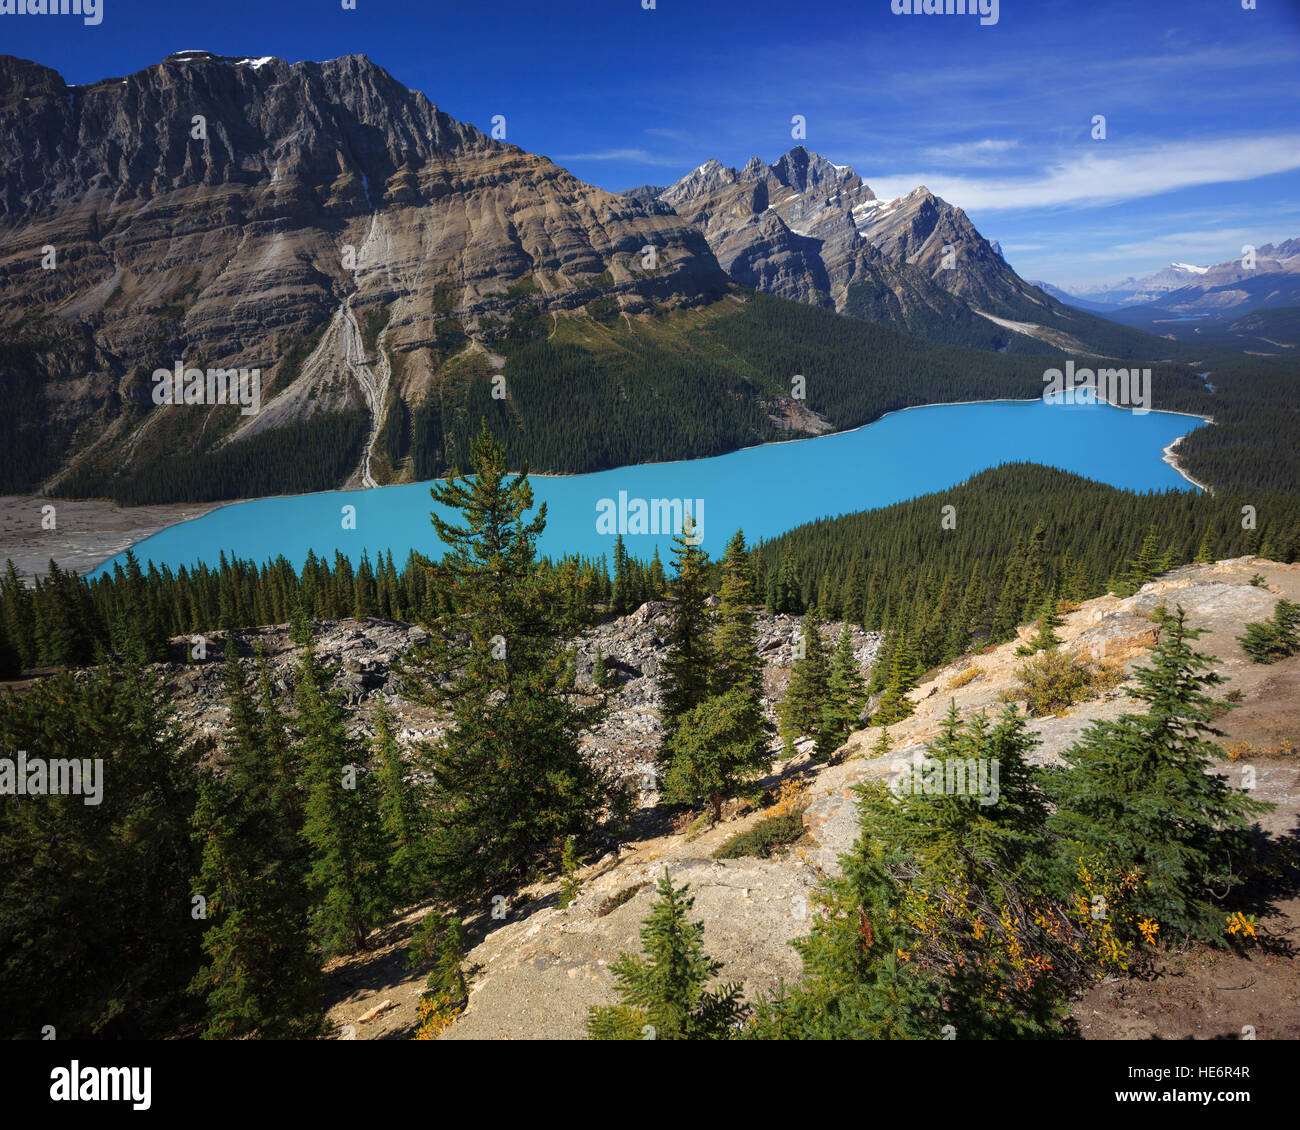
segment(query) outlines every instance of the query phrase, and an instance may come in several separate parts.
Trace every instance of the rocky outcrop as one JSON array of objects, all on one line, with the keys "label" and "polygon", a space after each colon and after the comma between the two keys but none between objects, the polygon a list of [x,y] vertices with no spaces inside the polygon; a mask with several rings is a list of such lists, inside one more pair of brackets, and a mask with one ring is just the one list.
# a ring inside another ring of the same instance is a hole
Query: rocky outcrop
[{"label": "rocky outcrop", "polygon": [[[659,683],[672,607],[667,602],[648,602],[630,615],[609,619],[568,644],[576,654],[577,687],[594,689],[592,679],[597,654],[605,655],[608,710],[603,722],[582,737],[582,749],[594,765],[637,784],[647,802],[658,796],[653,786],[640,788],[653,765],[661,734]],[[371,735],[371,711],[379,698],[390,706],[401,740],[406,744],[434,737],[445,730],[445,719],[405,697],[395,662],[428,634],[418,625],[371,619],[318,622],[313,626],[317,657],[335,676],[335,687],[351,711],[350,726],[354,735]],[[173,641],[174,662],[168,669],[182,720],[196,732],[219,737],[228,712],[221,665],[230,646],[242,657],[252,656],[259,646],[267,657],[273,687],[287,697],[291,692],[300,651],[283,626],[218,633],[205,640],[206,659],[201,662],[185,661],[193,646],[188,638]],[[757,613],[756,624],[759,651],[765,662],[765,708],[772,721],[794,660],[795,637],[802,624],[801,617]],[[879,634],[851,626],[857,661],[865,675],[879,647]],[[823,629],[828,648],[842,625],[831,623]]]},{"label": "rocky outcrop", "polygon": [[[918,706],[914,715],[889,731],[895,742],[887,758],[872,758],[877,730],[855,733],[837,764],[815,765],[801,755],[783,765],[770,784],[800,776],[807,782],[806,839],[769,859],[713,860],[710,854],[719,844],[763,816],[744,812],[711,829],[643,836],[581,869],[582,893],[566,910],[557,906],[553,881],[517,894],[505,919],[476,921],[481,939],[467,957],[478,966],[467,1011],[440,1038],[581,1038],[588,1006],[614,1003],[614,979],[608,967],[622,951],[640,952],[639,928],[653,898],[653,884],[666,868],[696,899],[691,918],[703,922],[705,947],[723,966],[719,979],[741,981],[750,1000],[800,976],[800,963],[789,942],[809,931],[813,890],[859,836],[854,787],[867,780],[889,780],[898,758],[907,757],[935,734],[951,698],[964,716],[981,709],[997,711],[1020,663],[1015,641],[940,669],[911,694]],[[1126,673],[1147,654],[1138,638],[1158,604],[1183,604],[1193,625],[1207,630],[1196,646],[1221,658],[1220,669],[1243,702],[1218,724],[1248,734],[1260,710],[1281,711],[1295,729],[1295,686],[1300,680],[1300,656],[1285,660],[1286,670],[1248,663],[1236,642],[1244,620],[1263,618],[1279,597],[1300,598],[1300,567],[1249,558],[1176,570],[1123,601],[1111,595],[1085,602],[1058,632],[1070,647],[1083,651],[1101,636],[1116,640],[1132,632]],[[1042,742],[1033,760],[1051,762],[1093,721],[1140,708],[1121,686],[1058,717],[1035,720],[1032,727]],[[1258,768],[1258,795],[1279,805],[1266,828],[1281,834],[1293,826],[1300,804],[1294,762],[1234,762]],[[395,993],[388,983],[355,994],[331,1014],[342,1025]],[[412,1029],[419,982],[402,985],[410,1002],[391,1012],[382,1036],[401,1038]],[[949,685],[975,664],[979,677],[954,690]],[[616,893],[631,896],[612,912],[602,913]],[[1248,583],[1255,574],[1263,575],[1267,589]]]}]

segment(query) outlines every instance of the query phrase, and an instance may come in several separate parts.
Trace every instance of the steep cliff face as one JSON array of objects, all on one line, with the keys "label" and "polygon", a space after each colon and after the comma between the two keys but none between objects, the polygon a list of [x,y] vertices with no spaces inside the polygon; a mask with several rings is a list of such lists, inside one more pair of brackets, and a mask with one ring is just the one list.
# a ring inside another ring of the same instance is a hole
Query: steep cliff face
[{"label": "steep cliff face", "polygon": [[[0,292],[5,304],[0,323],[21,352],[6,366],[11,378],[39,384],[45,418],[60,420],[73,463],[95,443],[94,459],[147,459],[161,438],[140,444],[142,430],[167,433],[181,425],[148,411],[151,371],[177,362],[260,367],[269,395],[289,398],[278,412],[212,427],[219,434],[267,431],[322,411],[370,411],[375,427],[385,404],[356,372],[357,339],[396,355],[392,392],[418,396],[428,385],[445,351],[494,334],[523,302],[546,309],[572,309],[602,295],[627,312],[687,306],[721,295],[728,283],[701,236],[668,209],[627,200],[586,185],[555,165],[456,121],[361,55],[319,63],[224,58],[192,51],[128,76],[70,88],[55,71],[23,60],[0,56]],[[65,373],[49,354],[54,342],[86,333],[91,337],[92,372]],[[302,339],[328,322],[332,330],[309,344]],[[189,438],[197,412],[187,411],[184,431]]]}]

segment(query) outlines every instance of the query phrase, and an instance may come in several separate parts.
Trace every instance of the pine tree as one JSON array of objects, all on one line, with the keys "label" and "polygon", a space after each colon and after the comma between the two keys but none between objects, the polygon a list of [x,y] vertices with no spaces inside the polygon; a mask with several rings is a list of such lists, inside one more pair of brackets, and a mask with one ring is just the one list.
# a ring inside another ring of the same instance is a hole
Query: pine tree
[{"label": "pine tree", "polygon": [[206,962],[192,982],[193,991],[205,999],[209,1016],[205,1037],[302,1038],[317,1034],[322,1023],[320,966],[308,932],[309,897],[300,836],[304,817],[292,778],[286,781],[282,720],[274,712],[259,717],[232,646],[228,643],[225,678],[230,710],[224,766],[203,775],[192,826],[203,860],[192,891],[206,900],[208,926],[202,938]]},{"label": "pine tree", "polygon": [[364,949],[368,934],[388,907],[383,894],[382,839],[374,776],[362,770],[361,746],[347,732],[347,716],[310,644],[303,652],[299,666],[294,727],[300,737],[301,783],[305,796],[304,838],[313,850],[307,883],[313,899],[310,922],[316,945],[327,958]]},{"label": "pine tree", "polygon": [[1118,596],[1125,597],[1133,595],[1143,586],[1170,568],[1174,558],[1173,550],[1160,551],[1155,524],[1148,528],[1137,557],[1129,562],[1111,583],[1111,589]]},{"label": "pine tree", "polygon": [[[980,715],[964,726],[953,707],[928,752],[939,766],[935,790],[898,785],[891,792],[876,784],[859,787],[861,832],[851,851],[841,858],[842,875],[824,881],[816,899],[823,912],[813,916],[811,934],[795,943],[804,964],[801,985],[759,1006],[755,1034],[759,1038],[834,1039],[935,1039],[950,1025],[962,1039],[1065,1035],[1072,1029],[1064,1010],[1064,994],[1050,976],[1026,976],[1027,964],[1016,955],[1053,937],[1036,920],[1064,924],[1033,888],[1049,857],[1042,826],[1047,810],[1025,758],[1036,741],[1027,731],[1025,719],[1010,707],[993,727]],[[945,768],[974,759],[996,762],[1002,769],[994,805],[981,804],[981,795],[958,786]],[[1056,952],[1041,952],[1051,970]],[[1003,934],[1013,938],[1013,946],[999,944]]]},{"label": "pine tree", "polygon": [[705,985],[721,971],[721,963],[709,959],[703,948],[703,922],[689,923],[687,916],[695,900],[686,896],[690,885],[674,886],[666,870],[657,887],[658,896],[640,932],[646,957],[622,953],[611,967],[617,982],[618,1005],[590,1008],[587,1023],[589,1037],[598,1040],[717,1040],[730,1038],[746,1014],[739,984],[724,984],[708,990]]},{"label": "pine tree", "polygon": [[1160,641],[1152,652],[1152,666],[1136,668],[1137,687],[1129,696],[1147,704],[1147,714],[1126,714],[1116,720],[1095,722],[1063,756],[1065,767],[1049,772],[1049,791],[1057,806],[1051,825],[1065,843],[1065,868],[1071,872],[1078,851],[1099,853],[1121,867],[1136,866],[1144,881],[1133,896],[1133,909],[1172,930],[1221,942],[1223,917],[1207,896],[1211,891],[1222,897],[1239,879],[1232,866],[1250,853],[1246,832],[1251,817],[1272,807],[1233,790],[1224,776],[1209,771],[1224,754],[1210,738],[1222,735],[1211,724],[1217,704],[1210,691],[1224,679],[1212,670],[1214,658],[1193,650],[1191,643],[1205,630],[1188,628],[1183,608],[1163,618]]},{"label": "pine tree", "polygon": [[658,546],[656,544],[650,569],[649,584],[649,595],[651,599],[662,600],[667,590],[667,584],[664,571],[659,552]]},{"label": "pine tree", "polygon": [[1054,630],[1064,625],[1064,620],[1059,612],[1054,595],[1049,594],[1040,609],[1036,632],[1027,642],[1016,649],[1016,654],[1022,656],[1032,656],[1041,651],[1054,651],[1061,642]]},{"label": "pine tree", "polygon": [[[1048,807],[1026,758],[1040,742],[1027,728],[1028,719],[1009,705],[992,725],[982,713],[962,724],[953,701],[936,737],[927,744],[919,772],[913,762],[900,800],[892,795],[865,807],[863,819],[878,836],[932,870],[956,867],[966,871],[967,881],[974,880],[974,869],[995,858],[1007,866],[1020,867],[1027,858],[1046,859],[1044,831]],[[981,771],[988,791],[981,794],[975,787]]]},{"label": "pine tree", "polygon": [[484,424],[473,446],[473,479],[456,474],[430,490],[435,502],[464,515],[460,525],[432,514],[435,531],[448,550],[440,566],[449,604],[431,625],[430,637],[403,660],[400,673],[410,698],[450,713],[455,727],[426,749],[436,799],[430,810],[430,861],[435,885],[442,897],[459,904],[487,897],[494,890],[554,865],[566,836],[589,833],[608,793],[604,782],[580,752],[578,735],[598,721],[602,707],[582,705],[568,679],[569,659],[561,641],[564,619],[536,563],[535,544],[545,525],[545,503],[527,523],[523,520],[534,501],[525,472],[508,477],[504,450]]},{"label": "pine tree", "polygon": [[721,820],[721,805],[727,797],[734,796],[746,783],[771,769],[772,757],[768,747],[770,727],[755,696],[745,688],[736,688],[721,695],[710,697],[684,716],[661,748],[660,765],[663,798],[670,803],[698,804],[706,802],[711,806],[714,822]]},{"label": "pine tree", "polygon": [[867,699],[864,682],[856,660],[850,628],[846,620],[842,628],[830,665],[828,680],[828,693],[827,704],[823,712],[821,740],[818,753],[826,757],[842,744],[847,737],[860,723],[860,716]]},{"label": "pine tree", "polygon": [[1237,640],[1253,661],[1267,664],[1295,653],[1300,647],[1300,634],[1297,629],[1300,624],[1300,605],[1283,598],[1276,603],[1273,615],[1268,622],[1249,622],[1245,625],[1246,633]]},{"label": "pine tree", "polygon": [[798,568],[793,558],[787,555],[781,559],[776,586],[775,612],[799,615],[804,612],[802,585]]},{"label": "pine tree", "polygon": [[757,634],[752,606],[754,589],[753,575],[742,531],[738,531],[729,541],[722,563],[722,579],[713,630],[713,671],[712,694],[719,695],[733,689],[742,689],[755,696],[761,694],[763,665],[757,651]]},{"label": "pine tree", "polygon": [[695,543],[694,524],[688,515],[682,531],[674,537],[672,552],[676,574],[672,586],[675,601],[671,613],[671,623],[667,633],[667,651],[663,661],[661,678],[662,712],[665,736],[670,737],[679,720],[707,698],[711,690],[713,660],[710,617],[705,603],[708,597],[707,571],[708,555]]},{"label": "pine tree", "polygon": [[895,848],[880,858],[864,831],[850,852],[841,857],[842,874],[824,880],[813,901],[821,912],[813,915],[811,933],[793,942],[804,966],[800,985],[758,1005],[753,1036],[758,1039],[899,1040],[935,1039],[944,1025],[941,984],[920,972],[910,956],[916,939],[902,924],[903,891],[892,872],[907,862]]},{"label": "pine tree", "polygon": [[829,672],[824,643],[821,634],[821,621],[815,608],[810,608],[806,615],[800,637],[800,652],[794,662],[787,692],[778,709],[781,737],[786,757],[793,756],[795,740],[808,735],[820,742],[823,724],[823,709],[829,698]]},{"label": "pine tree", "polygon": [[433,911],[428,914],[413,931],[412,940],[407,952],[407,966],[412,969],[425,968],[429,970],[417,1012],[416,1040],[434,1040],[468,1004],[468,980],[463,964],[469,939],[463,923],[454,915]]},{"label": "pine tree", "polygon": [[[56,672],[36,682],[21,695],[0,695],[0,745],[9,764],[0,773],[7,795],[0,796],[0,989],[6,1032],[12,1038],[40,1039],[47,1024],[60,1039],[155,1039],[192,1019],[185,987],[200,963],[199,924],[191,917],[188,888],[199,858],[190,841],[189,821],[195,805],[199,761],[212,753],[208,739],[194,740],[178,717],[162,680],[136,662],[124,661],[82,672]],[[25,751],[31,763],[43,758],[53,787],[54,766],[62,763],[92,770],[70,778],[81,792],[13,796],[17,751]]]},{"label": "pine tree", "polygon": [[890,654],[888,675],[883,693],[871,718],[871,725],[886,726],[895,724],[910,716],[915,709],[915,705],[906,693],[915,687],[917,678],[915,657],[908,640],[903,634],[896,640]]},{"label": "pine tree", "polygon": [[622,615],[629,611],[631,602],[629,570],[629,561],[622,535],[618,533],[614,550],[614,571],[611,596],[611,611],[616,615]]},{"label": "pine tree", "polygon": [[383,701],[379,699],[374,711],[375,729],[374,748],[379,795],[378,806],[387,852],[387,887],[393,909],[400,909],[420,901],[429,894],[429,879],[426,853],[428,830],[424,807],[408,774],[394,730],[391,712]]}]

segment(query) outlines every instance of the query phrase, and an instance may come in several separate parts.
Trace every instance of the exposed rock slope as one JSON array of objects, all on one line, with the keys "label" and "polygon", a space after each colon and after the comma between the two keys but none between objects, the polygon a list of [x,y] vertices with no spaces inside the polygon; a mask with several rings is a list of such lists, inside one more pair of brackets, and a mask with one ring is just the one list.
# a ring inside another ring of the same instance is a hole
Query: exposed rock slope
[{"label": "exposed rock slope", "polygon": [[[520,893],[503,923],[481,914],[474,925],[485,934],[468,959],[482,967],[472,985],[469,1009],[442,1038],[581,1038],[587,1006],[613,1001],[610,964],[622,950],[640,950],[638,931],[664,868],[693,887],[695,918],[704,921],[706,948],[723,964],[722,979],[742,981],[750,998],[800,974],[798,958],[787,942],[808,930],[808,897],[822,876],[834,872],[858,833],[852,790],[857,782],[890,777],[897,758],[907,757],[935,735],[951,699],[962,713],[1001,709],[1000,695],[1015,684],[1016,641],[941,669],[912,693],[917,712],[890,732],[896,743],[887,758],[873,760],[874,729],[853,734],[836,765],[818,766],[798,756],[770,781],[802,775],[809,783],[805,841],[771,859],[712,860],[713,848],[762,816],[742,813],[692,838],[663,828],[584,868],[582,894],[567,910],[556,906],[554,883]],[[1225,747],[1247,742],[1242,758],[1230,764],[1230,781],[1240,782],[1245,765],[1256,769],[1258,795],[1279,805],[1262,823],[1267,832],[1285,834],[1296,825],[1300,804],[1300,771],[1294,758],[1260,756],[1288,741],[1300,746],[1300,719],[1295,708],[1300,682],[1300,656],[1267,667],[1250,663],[1235,641],[1245,621],[1266,618],[1279,596],[1300,600],[1300,567],[1247,558],[1179,569],[1124,600],[1109,596],[1087,601],[1059,631],[1067,651],[1131,669],[1148,655],[1157,631],[1149,616],[1158,603],[1183,604],[1193,625],[1209,629],[1196,646],[1220,657],[1228,689],[1241,692],[1241,705],[1217,723],[1226,731]],[[1153,981],[1141,1018],[1127,1025],[1114,985],[1085,999],[1076,1010],[1087,1034],[1206,1036],[1252,1024],[1263,1039],[1300,1035],[1295,965],[1255,953],[1215,966],[1217,979],[1189,1004],[1179,996],[1189,969]],[[400,1038],[412,1032],[421,980],[382,958],[344,963],[335,970],[333,1020],[346,1025],[386,998],[397,1005],[381,1019],[357,1029],[357,1038]],[[1092,722],[1136,709],[1121,686],[1060,716],[1036,720],[1032,727],[1042,740],[1034,760],[1051,761]],[[1276,933],[1294,929],[1299,906],[1291,899],[1263,927]],[[418,916],[383,931],[384,944],[395,948]],[[636,889],[618,909],[601,914],[606,898]],[[958,689],[950,685],[974,665],[981,674]],[[1267,590],[1247,583],[1256,572],[1266,578]]]}]

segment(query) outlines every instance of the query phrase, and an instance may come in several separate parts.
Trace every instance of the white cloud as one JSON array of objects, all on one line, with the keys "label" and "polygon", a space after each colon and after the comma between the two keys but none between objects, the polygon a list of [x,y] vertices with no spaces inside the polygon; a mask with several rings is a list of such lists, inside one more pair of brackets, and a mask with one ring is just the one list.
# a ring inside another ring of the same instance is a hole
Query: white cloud
[{"label": "white cloud", "polygon": [[1016,140],[994,139],[983,139],[975,142],[953,144],[928,148],[924,152],[927,159],[950,164],[973,166],[998,164],[1005,153],[1018,147],[1020,143]]},{"label": "white cloud", "polygon": [[1043,207],[1098,205],[1147,197],[1190,187],[1248,180],[1300,168],[1300,133],[1262,137],[1225,138],[1214,142],[1177,142],[1133,151],[1108,141],[1090,142],[1096,148],[1064,159],[1035,176],[1020,178],[987,178],[928,173],[872,178],[872,188],[881,196],[898,196],[923,183],[939,196],[971,212]]},{"label": "white cloud", "polygon": [[591,152],[559,155],[555,160],[561,162],[588,161],[622,161],[649,165],[678,167],[685,163],[678,159],[659,157],[639,148],[616,148]]}]

